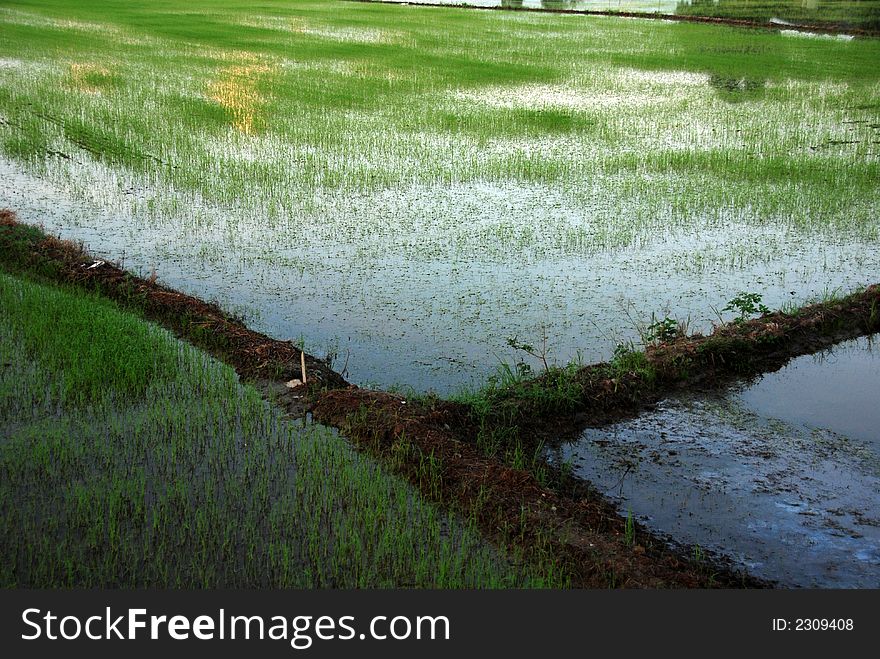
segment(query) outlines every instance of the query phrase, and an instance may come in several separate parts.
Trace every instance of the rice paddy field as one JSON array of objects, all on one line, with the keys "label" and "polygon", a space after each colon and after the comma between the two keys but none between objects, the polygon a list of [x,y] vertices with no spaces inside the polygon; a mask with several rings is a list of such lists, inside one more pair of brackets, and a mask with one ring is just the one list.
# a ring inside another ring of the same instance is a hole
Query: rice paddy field
[{"label": "rice paddy field", "polygon": [[505,339],[537,342],[546,333],[554,361],[604,359],[618,342],[636,336],[629,316],[689,318],[692,330],[709,326],[712,310],[742,290],[761,292],[770,307],[872,282],[879,273],[877,207],[880,44],[875,39],[841,40],[710,26],[588,17],[328,2],[266,2],[262,6],[200,0],[182,5],[172,2],[130,3],[5,2],[0,10],[0,145],[5,183],[0,200],[23,218],[80,240],[135,269],[249,315],[256,327],[282,338],[303,338],[315,352],[336,352],[355,382],[449,392],[484,381],[500,361],[514,357]]},{"label": "rice paddy field", "polygon": [[556,585],[511,564],[498,549],[488,546],[472,526],[425,503],[408,484],[388,475],[326,427],[288,422],[230,369],[161,330],[92,295],[51,287],[0,274],[0,453],[0,587],[163,588],[278,587],[502,587]]},{"label": "rice paddy field", "polygon": [[[607,361],[618,346],[638,344],[648,323],[663,318],[695,333],[737,316],[723,307],[738,294],[755,293],[768,308],[790,308],[880,281],[880,40],[846,35],[616,17],[324,0],[65,2],[61,0],[1,0],[0,13],[0,206],[58,236],[85,242],[92,253],[233,311],[259,332],[301,343],[359,386],[464,396],[492,379],[499,364],[524,359],[533,367]],[[159,332],[90,300],[3,276],[0,358],[4,538],[22,528],[28,541],[9,548],[16,568],[3,567],[2,583],[220,585],[538,585],[555,583],[552,574],[532,575],[480,540],[466,522],[443,516],[322,426],[290,426],[226,369]],[[662,525],[632,494],[660,500],[693,464],[714,484],[721,467],[703,460],[716,438],[746,437],[750,447],[772,435],[780,446],[780,471],[819,464],[841,445],[853,470],[799,486],[797,502],[774,480],[763,509],[796,515],[858,471],[860,488],[845,505],[876,507],[877,451],[832,434],[820,453],[804,455],[813,427],[781,431],[770,417],[742,429],[727,422],[729,404],[712,407],[710,424],[686,404],[617,428],[590,434],[556,455],[611,493],[619,454],[599,455],[604,442],[647,444],[666,424],[720,428],[687,444],[697,457],[627,490],[638,517]],[[618,9],[877,29],[878,2],[622,2]],[[858,541],[822,554],[787,585],[877,585],[877,535],[870,529]],[[688,541],[736,554],[738,565],[760,568],[749,537],[755,483],[730,477],[746,493],[725,507],[709,502],[706,515],[742,521],[708,533],[699,518]],[[81,317],[93,305],[110,336],[137,337],[106,346],[91,329],[69,346],[49,332],[34,307],[43,297]],[[777,551],[792,565],[803,542],[835,542],[841,526],[853,538],[863,518],[828,513],[837,526],[797,530]],[[40,517],[30,485],[50,481],[56,519]],[[68,523],[95,541],[76,548],[53,544]],[[614,9],[612,2],[526,3],[524,7]],[[117,555],[92,551],[110,535],[129,539]],[[163,567],[182,545],[199,547],[180,568]],[[156,559],[142,554],[159,529],[170,529]],[[845,554],[853,565],[828,578],[828,563]],[[211,554],[223,555],[245,572],[218,569]],[[327,528],[340,529],[338,541],[316,543]],[[297,530],[283,529],[282,516],[298,518]],[[252,489],[244,510],[229,503]],[[93,521],[99,506],[108,511],[106,526]],[[542,346],[543,358],[515,347]]]}]

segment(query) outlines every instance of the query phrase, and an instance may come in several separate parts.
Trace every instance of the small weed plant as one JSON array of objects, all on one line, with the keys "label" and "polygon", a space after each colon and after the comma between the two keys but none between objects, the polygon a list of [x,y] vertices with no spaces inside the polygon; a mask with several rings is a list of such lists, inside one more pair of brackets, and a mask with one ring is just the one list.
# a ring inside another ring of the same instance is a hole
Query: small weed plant
[{"label": "small weed plant", "polygon": [[750,316],[758,314],[768,314],[772,312],[767,306],[762,303],[762,295],[754,292],[741,292],[732,298],[728,303],[721,311],[734,311],[740,315],[735,319],[735,322],[742,322]]}]

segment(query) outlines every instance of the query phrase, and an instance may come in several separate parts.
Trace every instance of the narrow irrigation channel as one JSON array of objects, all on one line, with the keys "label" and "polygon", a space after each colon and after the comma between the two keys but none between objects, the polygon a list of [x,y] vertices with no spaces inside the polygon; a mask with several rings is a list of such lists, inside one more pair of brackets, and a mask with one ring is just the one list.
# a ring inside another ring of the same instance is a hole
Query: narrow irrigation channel
[{"label": "narrow irrigation channel", "polygon": [[562,466],[547,464],[544,451],[551,438],[575,436],[585,428],[632,418],[673,392],[721,386],[736,377],[777,369],[794,356],[813,353],[838,342],[876,332],[880,326],[880,285],[838,299],[720,326],[709,336],[688,336],[651,346],[646,352],[622,352],[609,364],[552,368],[535,379],[512,379],[458,401],[445,401],[433,396],[409,397],[353,387],[321,360],[305,355],[308,384],[290,389],[285,383],[300,376],[303,354],[295,345],[253,332],[218,308],[90,257],[81,246],[46,235],[35,227],[19,224],[11,211],[0,214],[0,265],[9,271],[97,291],[169,329],[234,366],[243,379],[257,383],[266,395],[296,415],[310,413],[316,421],[338,428],[358,446],[385,459],[385,463],[417,485],[425,496],[475,519],[488,538],[521,548],[527,559],[553,557],[575,587],[656,587],[763,586],[768,582],[743,573],[697,551],[674,548],[631,517],[625,518],[600,492]]}]

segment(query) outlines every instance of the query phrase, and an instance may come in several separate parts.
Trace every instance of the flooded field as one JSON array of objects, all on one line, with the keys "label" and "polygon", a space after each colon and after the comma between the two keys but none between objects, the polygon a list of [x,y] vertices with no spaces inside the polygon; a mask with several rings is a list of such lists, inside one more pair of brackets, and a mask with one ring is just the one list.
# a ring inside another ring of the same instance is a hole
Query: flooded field
[{"label": "flooded field", "polygon": [[[266,334],[299,342],[356,384],[449,394],[485,383],[499,366],[524,357],[517,344],[546,345],[548,364],[607,361],[618,347],[638,348],[652,319],[702,333],[737,314],[723,309],[737,295],[754,294],[769,308],[790,308],[880,281],[880,40],[674,22],[529,12],[484,12],[372,3],[268,0],[256,8],[204,0],[99,5],[14,0],[0,8],[0,205],[146,277],[220,304]],[[719,396],[670,400],[636,420],[587,433],[555,454],[650,527],[703,551],[721,552],[754,574],[794,586],[878,586],[880,555],[877,352],[863,339],[818,358],[801,358],[779,372]],[[695,3],[675,3],[674,9],[746,17],[794,19],[809,11],[831,22],[869,25],[873,3]],[[619,9],[653,9],[653,3],[619,3]],[[536,373],[547,364],[531,355]]]},{"label": "flooded field", "polygon": [[752,385],[738,393],[738,398],[750,409],[762,415],[810,428],[827,429],[873,447],[873,451],[880,454],[880,347],[875,336],[837,345],[833,350],[794,360],[778,372],[765,375]]},{"label": "flooded field", "polygon": [[875,339],[865,338],[845,343],[825,353],[797,358],[779,371],[730,390],[724,396],[667,400],[655,412],[610,428],[586,431],[580,440],[553,453],[555,461],[571,463],[574,472],[596,484],[605,494],[619,501],[621,511],[682,542],[726,555],[751,573],[790,586],[819,587],[877,587],[880,583],[880,408],[880,356]]},{"label": "flooded field", "polygon": [[[462,386],[479,384],[500,362],[521,358],[504,343],[507,336],[536,342],[546,327],[553,360],[581,359],[586,363],[607,359],[615,344],[639,338],[635,321],[645,320],[645,310],[688,320],[691,330],[710,327],[717,318],[712,308],[743,290],[761,290],[766,303],[777,307],[868,283],[880,273],[880,253],[870,247],[874,241],[839,243],[835,240],[766,226],[759,239],[745,226],[709,230],[699,237],[671,236],[640,248],[620,247],[577,257],[560,255],[526,263],[491,260],[411,260],[402,255],[376,255],[353,261],[339,252],[304,263],[299,246],[277,246],[269,256],[263,248],[271,236],[237,237],[240,247],[231,251],[216,243],[223,235],[187,242],[185,234],[170,233],[167,226],[136,225],[127,214],[116,215],[74,199],[38,177],[23,173],[6,161],[0,167],[7,184],[2,204],[17,209],[20,217],[66,237],[85,240],[92,250],[147,275],[155,268],[164,283],[219,302],[247,318],[254,327],[280,338],[304,339],[316,354],[337,353],[337,368],[346,364],[352,381],[386,387],[403,384],[450,394]],[[524,209],[507,208],[506,221],[516,212],[523,227],[535,203],[523,198]],[[415,197],[408,206],[392,201],[399,216],[418,213]],[[511,198],[495,193],[496,203],[511,204]],[[480,198],[459,201],[474,210]],[[480,210],[486,216],[488,198]]]},{"label": "flooded field", "polygon": [[332,353],[356,383],[448,392],[483,382],[501,361],[517,359],[506,339],[537,343],[546,334],[552,362],[605,360],[618,343],[637,338],[636,325],[654,315],[688,322],[691,330],[708,329],[725,303],[739,291],[758,291],[772,308],[851,288],[880,279],[876,189],[880,116],[877,42],[815,40],[713,27],[532,14],[468,13],[333,2],[271,3],[260,13],[201,1],[182,11],[173,2],[150,5],[155,19],[148,23],[135,11],[13,3],[0,10],[6,40],[0,48],[0,146],[5,154],[0,204],[145,274],[245,314],[255,327],[282,338],[302,339],[315,354]]}]

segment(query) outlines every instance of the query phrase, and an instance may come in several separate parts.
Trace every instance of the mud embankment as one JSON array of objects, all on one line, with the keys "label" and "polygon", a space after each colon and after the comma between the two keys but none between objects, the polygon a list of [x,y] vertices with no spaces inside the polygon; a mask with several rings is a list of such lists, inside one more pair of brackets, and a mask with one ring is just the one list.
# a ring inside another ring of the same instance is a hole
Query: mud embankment
[{"label": "mud embankment", "polygon": [[485,393],[482,407],[488,410],[480,418],[481,423],[513,425],[523,435],[544,440],[574,436],[587,427],[596,427],[634,417],[663,398],[684,390],[717,389],[737,379],[778,370],[793,358],[821,351],[840,342],[880,331],[880,285],[876,284],[848,295],[784,312],[776,311],[754,319],[734,321],[719,325],[707,336],[695,334],[649,345],[644,353],[634,352],[613,361],[576,368],[551,368],[539,377]]},{"label": "mud embankment", "polygon": [[[255,381],[265,380],[286,382],[302,378],[302,351],[290,341],[281,341],[247,328],[241,320],[222,310],[219,306],[165,287],[152,277],[138,277],[111,262],[92,258],[81,245],[46,235],[41,229],[18,223],[13,212],[0,209],[0,263],[6,270],[30,275],[57,283],[70,284],[98,293],[142,314],[145,318],[163,325],[181,337],[232,365],[243,378]],[[305,354],[307,389],[316,391],[328,388],[349,386],[344,378],[330,368],[326,362],[314,356]]]},{"label": "mud embankment", "polygon": [[551,469],[535,469],[500,452],[486,451],[477,438],[495,434],[529,452],[546,438],[633,415],[672,391],[686,387],[713,386],[732,376],[776,369],[793,356],[814,352],[844,339],[880,330],[880,287],[876,286],[835,301],[719,327],[709,336],[690,336],[653,346],[635,360],[549,370],[544,375],[480,394],[479,403],[451,402],[429,396],[416,399],[351,386],[322,360],[305,355],[308,385],[290,389],[285,383],[301,375],[302,352],[290,342],[277,340],[252,330],[220,308],[123,270],[120,266],[91,258],[82,246],[47,235],[38,228],[18,223],[11,211],[0,211],[0,266],[10,272],[94,291],[160,324],[226,362],[296,416],[310,411],[316,421],[338,428],[357,445],[382,459],[391,469],[407,477],[427,497],[472,518],[493,541],[519,550],[526,560],[552,557],[552,562],[577,587],[760,587],[768,584],[713,562],[670,549],[667,542],[619,515],[617,510],[586,483]]}]

